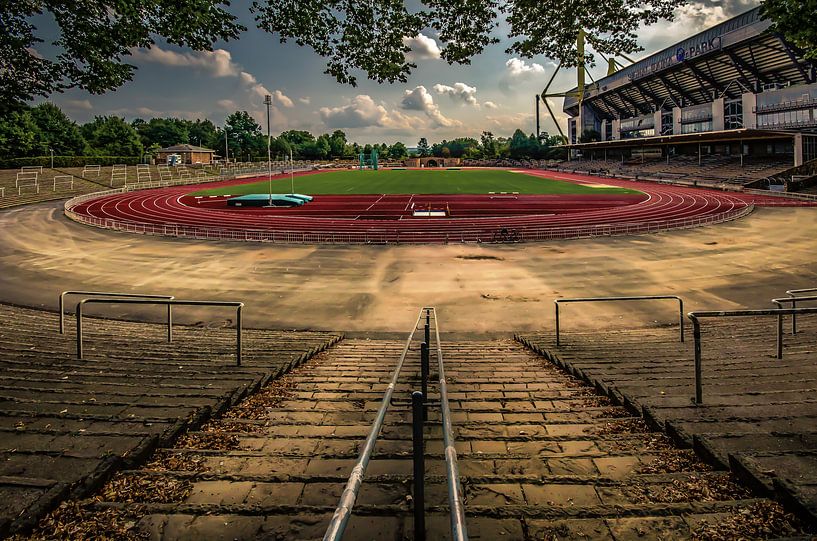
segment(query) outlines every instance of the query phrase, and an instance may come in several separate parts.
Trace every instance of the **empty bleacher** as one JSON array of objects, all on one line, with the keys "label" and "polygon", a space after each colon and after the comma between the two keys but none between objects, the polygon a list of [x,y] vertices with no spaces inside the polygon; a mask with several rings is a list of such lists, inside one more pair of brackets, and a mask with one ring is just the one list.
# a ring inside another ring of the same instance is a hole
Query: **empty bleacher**
[{"label": "empty bleacher", "polygon": [[119,468],[144,460],[157,446],[168,445],[186,429],[195,427],[265,385],[271,378],[288,370],[338,339],[337,334],[313,332],[245,331],[244,360],[242,367],[234,366],[235,330],[208,326],[194,327],[176,326],[174,344],[164,342],[165,326],[98,319],[86,320],[85,360],[77,360],[72,325],[68,324],[66,336],[58,335],[58,317],[54,313],[0,304],[0,431],[2,435],[0,471],[0,536],[32,524],[61,499],[85,495]]}]

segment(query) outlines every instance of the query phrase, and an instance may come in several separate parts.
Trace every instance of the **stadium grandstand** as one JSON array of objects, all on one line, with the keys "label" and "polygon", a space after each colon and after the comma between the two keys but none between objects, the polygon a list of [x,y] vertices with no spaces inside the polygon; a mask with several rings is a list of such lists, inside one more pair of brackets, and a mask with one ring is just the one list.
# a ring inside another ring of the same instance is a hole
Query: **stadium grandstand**
[{"label": "stadium grandstand", "polygon": [[801,171],[797,169],[817,158],[817,62],[805,58],[802,51],[771,30],[769,21],[762,18],[760,8],[756,8],[708,29],[586,85],[581,93],[578,87],[566,93],[563,110],[568,116],[568,148],[573,167],[590,167],[613,174],[631,171],[660,178],[690,178],[762,187],[771,183],[786,184]]}]

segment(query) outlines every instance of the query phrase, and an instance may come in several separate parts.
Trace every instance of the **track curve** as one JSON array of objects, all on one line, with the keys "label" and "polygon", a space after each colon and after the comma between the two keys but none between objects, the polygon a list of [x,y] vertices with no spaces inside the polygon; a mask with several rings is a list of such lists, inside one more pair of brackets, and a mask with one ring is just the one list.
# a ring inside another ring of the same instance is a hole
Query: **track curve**
[{"label": "track curve", "polygon": [[[74,220],[91,225],[136,233],[213,239],[288,242],[372,243],[411,242],[424,243],[447,242],[525,241],[650,232],[723,222],[746,215],[754,205],[781,205],[781,198],[691,188],[646,182],[640,182],[543,171],[526,171],[526,174],[580,183],[598,183],[641,191],[643,196],[632,198],[604,197],[595,202],[569,202],[562,196],[519,196],[551,199],[550,207],[539,200],[526,209],[524,202],[519,209],[502,211],[509,215],[489,215],[477,208],[457,218],[415,218],[384,220],[380,215],[367,212],[377,204],[408,209],[411,200],[421,205],[447,196],[388,196],[397,199],[383,202],[374,195],[370,209],[350,213],[323,211],[321,206],[269,211],[261,209],[209,208],[201,205],[188,195],[196,186],[177,186],[80,198],[66,203],[66,214]],[[210,183],[206,187],[223,186],[249,182],[255,179]],[[352,196],[317,196],[327,200]],[[309,212],[291,212],[309,208]],[[467,196],[474,199],[488,196]]]}]

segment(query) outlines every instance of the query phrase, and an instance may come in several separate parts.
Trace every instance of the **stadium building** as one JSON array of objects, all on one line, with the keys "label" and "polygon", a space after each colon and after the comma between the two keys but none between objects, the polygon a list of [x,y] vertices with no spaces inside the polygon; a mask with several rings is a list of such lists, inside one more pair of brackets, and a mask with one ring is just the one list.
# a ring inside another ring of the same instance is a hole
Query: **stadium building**
[{"label": "stadium building", "polygon": [[803,52],[770,29],[770,21],[761,18],[760,8],[756,8],[702,32],[585,86],[581,99],[577,88],[567,93],[563,108],[568,117],[568,136],[571,159],[606,160],[611,163],[648,162],[658,164],[652,172],[670,174],[685,167],[723,169],[728,173],[721,176],[743,184],[781,172],[817,158],[817,62],[805,58]]}]

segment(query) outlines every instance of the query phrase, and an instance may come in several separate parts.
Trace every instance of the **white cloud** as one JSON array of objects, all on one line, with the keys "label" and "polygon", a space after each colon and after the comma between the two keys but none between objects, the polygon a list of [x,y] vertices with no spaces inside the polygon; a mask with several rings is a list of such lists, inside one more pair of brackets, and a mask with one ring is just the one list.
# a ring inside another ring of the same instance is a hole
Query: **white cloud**
[{"label": "white cloud", "polygon": [[415,110],[424,112],[434,123],[434,127],[450,127],[462,125],[459,121],[445,117],[440,111],[438,106],[434,102],[433,97],[423,85],[415,87],[413,90],[406,90],[401,103],[401,107],[406,110]]},{"label": "white cloud", "polygon": [[529,64],[524,60],[516,57],[507,60],[505,65],[509,76],[517,78],[527,77],[532,75],[544,73],[545,69],[542,65],[532,62]]},{"label": "white cloud", "polygon": [[308,105],[311,103],[311,98],[308,96],[304,96],[300,98],[299,99],[298,101],[303,104]]},{"label": "white cloud", "polygon": [[337,107],[322,107],[318,112],[325,125],[329,128],[355,128],[376,127],[403,130],[409,130],[417,128],[422,123],[419,118],[406,115],[397,111],[388,111],[382,104],[378,104],[368,95],[361,94],[354,97],[345,105]]},{"label": "white cloud", "polygon": [[422,34],[419,34],[413,38],[403,38],[403,43],[412,49],[410,55],[412,58],[425,59],[439,59],[441,54],[440,48],[435,40]]},{"label": "white cloud", "polygon": [[286,108],[290,108],[294,107],[293,101],[279,90],[275,90],[272,95],[274,102],[279,104]]},{"label": "white cloud", "polygon": [[138,60],[176,67],[196,67],[216,77],[223,77],[236,76],[240,70],[240,66],[232,61],[231,53],[223,49],[216,49],[212,51],[180,52],[165,49],[155,46],[148,49],[138,49],[132,50],[133,57]]},{"label": "white cloud", "polygon": [[433,89],[437,94],[450,96],[452,99],[461,101],[466,104],[479,108],[480,105],[476,98],[477,88],[460,82],[456,82],[453,87],[451,86],[439,84],[434,85]]},{"label": "white cloud", "polygon": [[217,101],[217,105],[222,109],[229,111],[234,111],[238,109],[238,105],[234,100],[228,99],[222,99]]},{"label": "white cloud", "polygon": [[491,101],[487,101],[482,104],[488,109],[490,109],[494,110],[498,108],[498,105],[495,103]]},{"label": "white cloud", "polygon": [[89,100],[85,99],[86,100],[68,100],[64,102],[64,106],[69,109],[76,110],[92,110],[93,106]]}]

